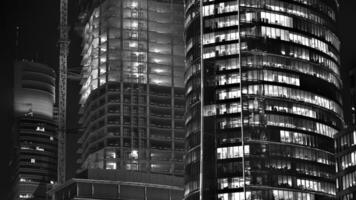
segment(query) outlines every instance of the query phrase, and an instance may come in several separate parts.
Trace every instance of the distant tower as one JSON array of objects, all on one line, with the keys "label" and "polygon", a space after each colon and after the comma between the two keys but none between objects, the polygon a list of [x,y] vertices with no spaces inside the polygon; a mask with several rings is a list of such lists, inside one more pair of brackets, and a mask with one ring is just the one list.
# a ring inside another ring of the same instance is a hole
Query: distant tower
[{"label": "distant tower", "polygon": [[53,107],[55,100],[55,74],[54,70],[44,65],[37,63],[24,61],[15,63],[14,84],[14,104],[15,122],[13,135],[15,146],[15,153],[12,162],[12,168],[14,173],[12,177],[12,199],[30,199],[43,200],[47,199],[46,193],[49,187],[56,181],[57,159],[57,147],[56,124],[53,118]]},{"label": "distant tower", "polygon": [[344,126],[343,117],[341,91],[342,83],[340,77],[340,42],[336,34],[336,18],[338,10],[338,1],[331,0],[186,0],[185,9],[186,70],[185,75],[187,112],[186,117],[186,144],[188,148],[185,164],[185,200],[246,200],[251,199],[275,200],[286,199],[331,200],[335,198],[336,191],[335,182],[334,135]]}]

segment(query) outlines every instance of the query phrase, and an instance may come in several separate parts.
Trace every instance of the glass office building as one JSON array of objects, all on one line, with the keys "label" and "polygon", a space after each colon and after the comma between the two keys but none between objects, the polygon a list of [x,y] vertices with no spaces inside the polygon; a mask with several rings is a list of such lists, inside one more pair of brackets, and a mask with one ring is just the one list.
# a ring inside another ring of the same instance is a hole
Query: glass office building
[{"label": "glass office building", "polygon": [[336,178],[337,184],[336,182],[337,190],[337,200],[352,200],[356,198],[356,128],[354,125],[343,130],[335,136],[336,152],[337,174]]},{"label": "glass office building", "polygon": [[186,91],[186,143],[187,151],[185,163],[185,200],[201,199],[242,200],[246,199],[265,200],[303,200],[334,199],[336,194],[335,175],[334,144],[333,137],[344,125],[340,91],[342,84],[340,77],[340,60],[339,56],[340,42],[336,34],[336,14],[338,10],[338,2],[334,0],[216,0],[185,0],[185,37],[186,59],[185,84]]},{"label": "glass office building", "polygon": [[81,165],[81,170],[90,169],[126,170],[182,176],[184,171],[183,159],[184,151],[184,85],[183,81],[184,71],[184,44],[182,35],[184,28],[183,2],[178,1],[146,0],[107,0],[105,1],[83,1],[83,7],[87,10],[82,17],[86,18],[83,32],[82,69],[80,122],[84,132],[79,140],[81,147],[78,152],[82,157],[78,160]]}]

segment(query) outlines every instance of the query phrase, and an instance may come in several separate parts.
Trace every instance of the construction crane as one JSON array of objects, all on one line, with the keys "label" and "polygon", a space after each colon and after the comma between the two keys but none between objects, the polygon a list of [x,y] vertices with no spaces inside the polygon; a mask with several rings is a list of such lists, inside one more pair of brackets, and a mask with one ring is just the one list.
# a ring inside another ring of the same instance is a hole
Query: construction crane
[{"label": "construction crane", "polygon": [[68,0],[60,0],[60,20],[59,29],[60,33],[59,38],[59,87],[58,92],[59,96],[58,109],[58,147],[57,180],[58,184],[64,184],[66,177],[66,168],[65,170],[66,164],[65,156],[66,146],[66,110],[67,88],[67,60],[69,48],[69,38],[68,31],[69,33],[68,20]]}]

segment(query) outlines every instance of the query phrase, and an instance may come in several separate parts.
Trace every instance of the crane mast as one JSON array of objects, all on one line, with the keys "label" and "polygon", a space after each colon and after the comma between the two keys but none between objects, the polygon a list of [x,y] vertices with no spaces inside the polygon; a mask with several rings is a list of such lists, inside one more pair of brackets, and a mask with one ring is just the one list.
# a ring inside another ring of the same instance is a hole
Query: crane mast
[{"label": "crane mast", "polygon": [[60,0],[60,23],[59,28],[60,32],[59,39],[59,91],[58,89],[59,96],[59,100],[58,105],[59,109],[58,118],[58,161],[57,166],[58,164],[57,172],[58,178],[57,180],[58,184],[64,184],[66,177],[65,173],[66,173],[65,167],[66,167],[65,153],[66,147],[66,113],[67,79],[67,62],[69,43],[69,38],[68,33],[69,29],[68,24],[68,0]]}]

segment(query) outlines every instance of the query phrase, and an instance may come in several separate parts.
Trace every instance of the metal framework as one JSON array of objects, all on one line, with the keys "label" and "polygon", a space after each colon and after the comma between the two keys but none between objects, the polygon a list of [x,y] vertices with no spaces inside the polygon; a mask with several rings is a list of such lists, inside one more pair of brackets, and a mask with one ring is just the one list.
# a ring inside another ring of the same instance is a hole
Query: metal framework
[{"label": "metal framework", "polygon": [[58,178],[57,180],[58,184],[63,184],[65,181],[65,168],[66,164],[65,159],[65,153],[66,147],[65,149],[66,131],[66,107],[67,85],[67,62],[69,42],[68,31],[69,30],[68,25],[68,0],[60,0],[60,22],[59,49],[59,101],[58,105],[59,109],[58,124],[58,171],[57,169]]}]

